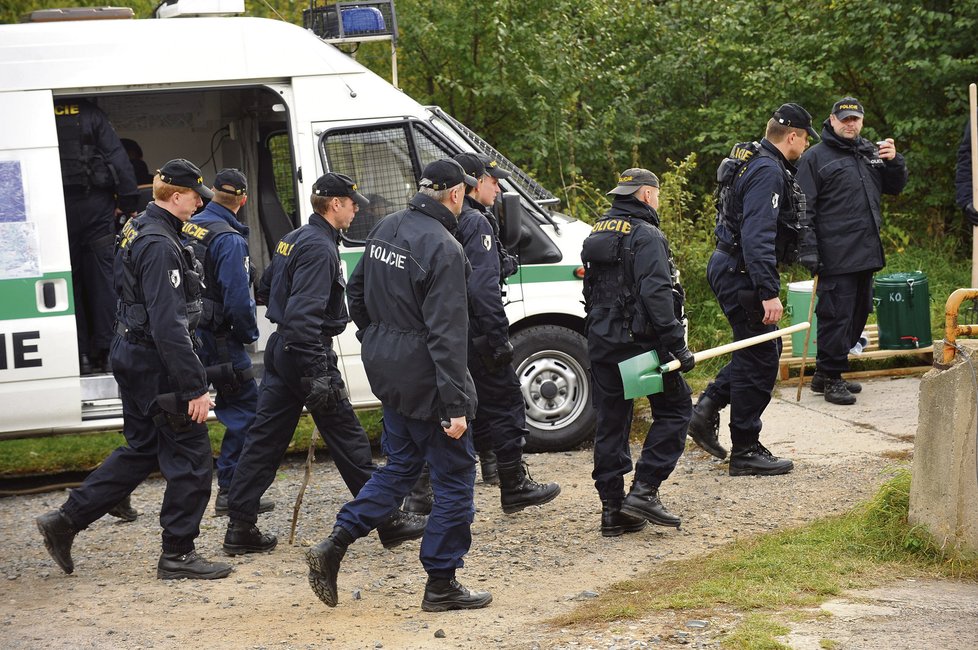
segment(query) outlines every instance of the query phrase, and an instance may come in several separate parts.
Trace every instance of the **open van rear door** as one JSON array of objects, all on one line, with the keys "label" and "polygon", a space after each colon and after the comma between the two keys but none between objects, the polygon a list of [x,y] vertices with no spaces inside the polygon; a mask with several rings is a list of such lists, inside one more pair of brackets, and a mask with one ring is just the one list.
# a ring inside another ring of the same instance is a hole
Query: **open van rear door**
[{"label": "open van rear door", "polygon": [[72,297],[70,263],[52,93],[48,91],[0,92],[0,211],[0,437],[13,432],[50,429],[78,424],[82,418],[76,330]]}]

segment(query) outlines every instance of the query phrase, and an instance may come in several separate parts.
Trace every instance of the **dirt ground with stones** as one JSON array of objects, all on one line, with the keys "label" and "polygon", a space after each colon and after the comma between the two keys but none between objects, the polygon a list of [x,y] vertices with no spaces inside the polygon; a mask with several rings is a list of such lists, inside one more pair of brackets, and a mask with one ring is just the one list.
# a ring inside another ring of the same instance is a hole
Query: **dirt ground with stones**
[{"label": "dirt ground with stones", "polygon": [[[477,483],[473,546],[458,577],[465,585],[493,592],[494,602],[485,610],[434,614],[419,610],[425,577],[418,560],[418,541],[385,551],[374,534],[352,545],[339,576],[340,604],[334,609],[325,608],[308,587],[304,551],[327,535],[347,493],[332,463],[318,460],[302,508],[295,546],[287,544],[293,504],[304,472],[300,462],[284,464],[269,493],[278,508],[259,517],[262,530],[279,534],[281,544],[273,553],[229,559],[236,569],[228,579],[215,581],[158,581],[154,575],[159,552],[158,510],[164,484],[161,478],[148,481],[132,495],[141,518],[130,524],[105,517],[75,538],[75,574],[66,577],[46,553],[32,518],[63,503],[65,492],[0,499],[0,637],[3,648],[545,648],[719,647],[719,639],[739,622],[730,611],[666,612],[647,619],[559,630],[546,621],[602,593],[610,584],[649,571],[662,561],[691,558],[737,539],[842,512],[871,495],[896,460],[910,456],[917,419],[917,378],[869,382],[855,407],[833,407],[806,390],[797,404],[792,389],[784,388],[767,411],[762,439],[775,453],[794,459],[796,471],[781,477],[729,478],[726,465],[691,446],[661,492],[666,506],[684,519],[680,530],[651,527],[640,533],[605,540],[598,531],[600,507],[590,476],[590,450],[528,456],[531,472],[536,479],[560,481],[562,493],[554,503],[506,516],[500,511],[497,488]],[[922,645],[911,617],[929,621],[941,607],[922,607],[914,598],[913,583],[899,584],[870,595],[856,594],[828,617],[816,611],[784,640],[796,647],[817,647],[820,638],[836,639],[846,648],[978,647],[978,589],[966,583],[938,583],[937,594],[954,588],[958,616],[935,624],[956,639],[951,645]],[[210,558],[220,558],[226,522],[207,511],[197,549]],[[852,608],[876,598],[889,598],[884,612]],[[910,632],[881,641],[896,619]],[[873,623],[879,633],[862,634]]]}]

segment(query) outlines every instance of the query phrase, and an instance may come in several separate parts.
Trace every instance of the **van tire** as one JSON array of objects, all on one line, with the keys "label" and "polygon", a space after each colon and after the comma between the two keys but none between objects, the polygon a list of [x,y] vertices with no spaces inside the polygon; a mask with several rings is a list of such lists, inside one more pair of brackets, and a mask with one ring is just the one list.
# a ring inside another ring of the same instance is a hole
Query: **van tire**
[{"label": "van tire", "polygon": [[537,325],[518,331],[510,338],[514,349],[513,363],[523,394],[529,433],[526,439],[525,452],[545,452],[570,450],[593,438],[596,424],[596,415],[591,402],[591,386],[586,339],[576,331],[556,325]]}]

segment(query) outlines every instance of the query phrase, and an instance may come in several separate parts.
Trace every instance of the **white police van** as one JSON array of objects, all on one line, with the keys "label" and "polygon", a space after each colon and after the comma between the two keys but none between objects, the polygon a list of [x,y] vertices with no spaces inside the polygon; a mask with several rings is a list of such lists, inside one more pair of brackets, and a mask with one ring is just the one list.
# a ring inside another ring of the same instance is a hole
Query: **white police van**
[{"label": "white police van", "polygon": [[[251,227],[250,244],[253,262],[262,270],[280,236],[307,220],[311,184],[326,170],[352,175],[373,203],[356,218],[340,250],[348,272],[360,257],[365,236],[382,215],[405,207],[427,162],[463,151],[480,150],[493,156],[514,174],[501,185],[513,195],[508,227],[511,249],[521,258],[522,270],[508,281],[506,305],[531,431],[528,448],[538,450],[566,449],[593,435],[594,423],[582,322],[580,247],[590,228],[552,210],[556,199],[472,132],[435,107],[424,107],[311,31],[285,22],[247,17],[181,17],[181,0],[161,7],[174,19],[111,19],[122,10],[71,9],[78,21],[46,21],[0,26],[0,268],[0,438],[121,427],[121,407],[112,375],[80,376],[77,350],[69,254],[53,106],[73,97],[86,97],[108,114],[119,136],[139,142],[150,171],[175,156],[190,159],[201,167],[208,183],[218,168],[236,166],[248,174],[250,200],[243,213]],[[376,406],[361,363],[353,325],[336,341],[342,369],[356,407]],[[273,327],[260,313],[262,336],[253,350],[256,362]]]}]

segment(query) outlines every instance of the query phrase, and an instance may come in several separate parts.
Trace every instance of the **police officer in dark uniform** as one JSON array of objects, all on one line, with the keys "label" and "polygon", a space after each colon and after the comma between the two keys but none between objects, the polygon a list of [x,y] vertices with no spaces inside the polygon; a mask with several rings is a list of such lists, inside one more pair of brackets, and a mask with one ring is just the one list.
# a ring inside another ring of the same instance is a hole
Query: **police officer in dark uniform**
[{"label": "police officer in dark uniform", "polygon": [[[375,470],[369,440],[350,403],[331,340],[343,332],[349,320],[338,248],[339,232],[349,227],[361,204],[368,203],[350,177],[328,172],[314,183],[310,200],[314,211],[307,224],[285,235],[276,247],[275,254],[262,279],[258,294],[267,305],[267,317],[278,326],[267,343],[256,418],[248,433],[232,478],[228,500],[229,523],[223,547],[229,555],[270,551],[278,544],[275,535],[262,534],[255,524],[261,508],[261,495],[269,488],[288,447],[305,403],[313,418],[347,487],[355,497]],[[424,518],[403,515],[393,506],[384,513],[385,517],[376,523],[382,543],[387,549],[423,535]]]},{"label": "police officer in dark uniform", "polygon": [[624,475],[633,470],[629,442],[633,410],[632,400],[626,400],[618,363],[643,352],[655,349],[660,359],[677,358],[681,363],[681,372],[691,371],[696,363],[686,344],[683,322],[683,294],[666,238],[658,226],[659,179],[651,172],[641,168],[632,168],[622,172],[617,186],[608,193],[615,197],[610,211],[597,221],[583,246],[585,311],[594,405],[597,411],[593,477],[602,504],[601,533],[608,538],[643,529],[648,521],[661,526],[680,527],[680,518],[667,511],[658,495],[661,483],[670,475],[683,451],[691,408],[690,389],[679,371],[663,375],[664,392],[648,396],[654,418],[635,469],[634,481],[627,497],[624,492]]},{"label": "police officer in dark uniform", "polygon": [[59,145],[67,222],[79,354],[80,374],[112,370],[107,367],[109,347],[113,336],[113,321],[116,304],[112,275],[114,243],[118,225],[117,214],[134,215],[138,208],[138,190],[132,167],[120,140],[104,112],[85,99],[57,99],[54,108]]},{"label": "police officer in dark uniform", "polygon": [[[481,456],[494,455],[498,463],[501,505],[504,513],[515,513],[529,506],[547,503],[561,493],[557,483],[540,484],[529,478],[522,456],[522,449],[527,434],[525,408],[520,385],[512,365],[513,347],[509,340],[509,325],[503,305],[501,291],[504,271],[515,271],[514,264],[503,270],[501,261],[512,259],[502,248],[491,209],[499,193],[498,179],[510,176],[485,154],[463,153],[455,157],[467,174],[477,179],[477,187],[468,189],[458,221],[457,238],[462,244],[471,267],[467,283],[469,311],[468,367],[476,386],[478,401],[476,417],[471,426],[475,446]],[[483,462],[481,466],[485,482],[488,464]]]},{"label": "police officer in dark uniform", "polygon": [[[227,515],[230,484],[247,434],[254,421],[257,407],[258,391],[250,357],[244,346],[258,340],[259,332],[256,317],[256,304],[250,293],[254,269],[251,265],[247,238],[250,229],[236,218],[248,200],[246,176],[238,169],[226,168],[217,172],[212,189],[215,198],[183,227],[183,235],[193,245],[197,259],[201,261],[204,271],[203,309],[197,332],[202,344],[198,354],[217,393],[215,413],[225,429],[217,465],[218,494],[215,503],[215,514]],[[262,500],[258,512],[265,512],[274,508],[272,501]]]},{"label": "police officer in dark uniform", "polygon": [[[808,146],[809,136],[816,137],[809,113],[798,104],[783,104],[768,122],[765,137],[754,152],[733,156],[724,161],[747,161],[738,167],[727,191],[720,194],[716,232],[717,246],[708,263],[707,278],[732,329],[735,341],[775,330],[784,312],[779,296],[780,278],[777,266],[782,234],[779,224],[790,220],[781,218],[780,213],[795,215],[803,211],[803,197],[794,180],[795,168],[792,164]],[[694,409],[689,432],[694,441],[710,453],[722,459],[727,453],[718,441],[719,411],[729,403],[732,448],[729,470],[730,476],[783,474],[792,471],[793,461],[776,457],[760,443],[761,415],[770,401],[779,366],[781,339],[776,339],[733,352],[732,358],[703,393]],[[718,178],[726,168],[722,165]]]},{"label": "police officer in dark uniform", "polygon": [[475,457],[471,434],[467,433],[466,419],[475,416],[476,390],[466,367],[468,326],[466,291],[468,268],[463,248],[454,237],[467,186],[475,187],[477,182],[452,159],[432,161],[424,170],[419,191],[404,210],[385,217],[368,236],[364,253],[349,282],[350,309],[363,344],[362,357],[372,390],[383,404],[388,462],[376,472],[357,497],[340,509],[332,535],[307,552],[310,586],[327,607],[337,605],[337,573],[347,547],[382,519],[409,491],[427,461],[436,498],[421,545],[420,559],[429,576],[421,606],[426,611],[481,608],[492,602],[490,593],[469,591],[455,580],[455,574],[470,546],[475,472]]},{"label": "police officer in dark uniform", "polygon": [[187,160],[177,159],[164,164],[154,179],[154,199],[143,214],[129,221],[123,229],[115,264],[116,287],[120,297],[117,318],[117,334],[112,342],[111,360],[123,407],[127,445],[117,449],[70,496],[61,508],[38,517],[37,523],[49,553],[67,574],[74,568],[70,552],[74,536],[113,507],[158,467],[167,482],[160,514],[163,550],[156,575],[161,579],[193,578],[213,579],[226,577],[232,570],[229,564],[208,562],[196,553],[193,542],[200,534],[200,522],[210,496],[212,473],[211,449],[205,423],[212,402],[208,393],[205,371],[194,351],[193,333],[201,310],[199,268],[191,250],[182,246],[180,228],[212,193],[203,184],[199,169]]},{"label": "police officer in dark uniform", "polygon": [[873,274],[885,266],[885,258],[880,232],[882,221],[881,194],[899,195],[907,182],[908,174],[904,157],[898,153],[892,138],[874,143],[860,136],[864,117],[863,106],[855,97],[844,97],[834,104],[832,112],[824,123],[820,142],[805,153],[798,164],[798,182],[806,196],[806,207],[817,236],[819,259],[818,301],[816,305],[818,347],[815,372],[811,380],[810,388],[832,404],[852,405],[861,389],[861,384],[844,380],[841,374],[849,370],[848,355],[862,333],[873,307]]}]

